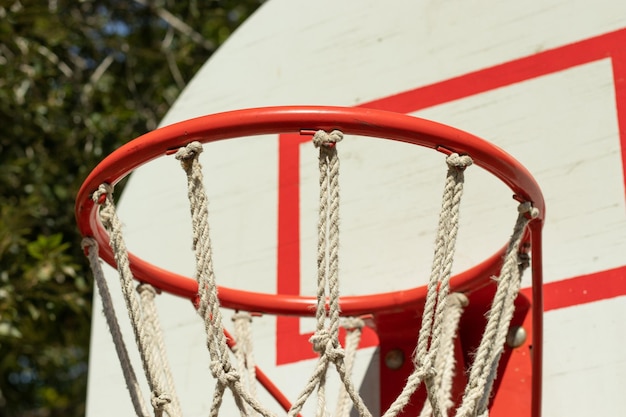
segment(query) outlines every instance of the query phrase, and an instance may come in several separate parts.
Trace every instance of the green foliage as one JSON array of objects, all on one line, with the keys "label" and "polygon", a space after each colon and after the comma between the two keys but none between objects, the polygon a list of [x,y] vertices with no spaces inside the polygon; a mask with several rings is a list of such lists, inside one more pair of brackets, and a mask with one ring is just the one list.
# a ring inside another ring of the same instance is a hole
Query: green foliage
[{"label": "green foliage", "polygon": [[100,159],[124,142],[154,128],[189,80],[214,51],[260,4],[261,0],[186,1],[58,0],[0,0],[0,416],[79,416],[84,414],[92,288],[91,275],[81,249],[73,215],[74,197],[81,182]]}]

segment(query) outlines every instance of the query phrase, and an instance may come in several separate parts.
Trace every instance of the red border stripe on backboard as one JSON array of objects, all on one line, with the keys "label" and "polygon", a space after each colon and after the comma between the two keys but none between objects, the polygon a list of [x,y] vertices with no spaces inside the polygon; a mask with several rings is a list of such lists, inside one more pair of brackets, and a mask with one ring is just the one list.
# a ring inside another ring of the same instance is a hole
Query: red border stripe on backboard
[{"label": "red border stripe on backboard", "polygon": [[439,82],[362,104],[359,107],[409,113],[525,81],[603,59],[611,59],[613,70],[613,78],[616,97],[616,105],[622,153],[622,164],[625,192],[626,193],[626,50],[626,29],[621,29],[616,31],[504,63]]},{"label": "red border stripe on backboard", "polygon": [[[543,288],[544,294],[544,311],[550,311],[589,303],[614,298],[621,296],[626,296],[626,266],[621,267],[577,277],[544,284]],[[531,292],[531,288],[526,288],[521,291],[530,298]]]},{"label": "red border stripe on backboard", "polygon": [[432,84],[362,104],[361,107],[408,113],[518,83],[602,59],[615,57],[623,54],[622,47],[626,41],[626,28],[618,31],[574,43],[558,48],[549,50],[490,67]]}]

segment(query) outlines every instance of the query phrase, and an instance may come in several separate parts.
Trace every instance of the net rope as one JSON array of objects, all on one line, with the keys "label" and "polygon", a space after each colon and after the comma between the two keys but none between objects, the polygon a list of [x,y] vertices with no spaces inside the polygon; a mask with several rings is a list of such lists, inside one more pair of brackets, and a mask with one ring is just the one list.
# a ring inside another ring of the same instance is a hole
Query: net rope
[{"label": "net rope", "polygon": [[[356,388],[351,375],[364,323],[361,318],[342,318],[339,303],[339,161],[336,145],[343,139],[343,133],[337,130],[328,133],[320,130],[313,135],[313,143],[319,150],[319,175],[320,199],[318,226],[316,312],[316,327],[310,342],[319,356],[312,374],[287,413],[288,417],[296,417],[314,392],[317,398],[316,417],[330,416],[326,401],[326,379],[331,366],[337,371],[341,384],[334,417],[348,417],[353,407],[361,417],[372,417]],[[447,417],[454,404],[452,397],[452,383],[456,370],[454,344],[462,312],[469,301],[464,294],[450,292],[450,280],[459,226],[459,216],[465,169],[473,163],[469,156],[450,153],[445,160],[448,165],[422,321],[412,359],[414,368],[397,398],[384,413],[382,417],[396,417],[410,401],[412,394],[424,383],[428,397],[419,417]],[[275,417],[273,413],[258,401],[255,380],[255,361],[252,351],[251,314],[237,311],[233,317],[236,339],[233,351],[236,364],[232,364],[221,311],[213,263],[208,218],[208,203],[199,156],[203,149],[201,143],[193,142],[178,150],[176,157],[186,173],[191,214],[198,289],[197,311],[204,323],[211,372],[216,382],[209,416],[217,417],[226,390],[231,391],[241,416],[246,417],[257,413],[265,417]],[[177,417],[182,415],[166,353],[154,301],[158,291],[148,284],[140,284],[135,291],[126,248],[112,197],[113,187],[103,183],[93,195],[94,202],[101,205],[100,214],[103,224],[110,234],[110,243],[118,270],[124,298],[142,363],[152,396],[151,401],[155,416]],[[483,335],[471,366],[463,397],[454,413],[456,417],[487,416],[493,382],[514,310],[514,302],[520,288],[522,271],[528,266],[528,260],[520,250],[526,224],[539,213],[530,203],[520,203],[518,217],[506,251],[496,290]],[[93,238],[85,238],[83,242],[102,298],[106,317],[116,348],[136,414],[143,417],[148,415],[119,327],[98,257],[98,246]],[[339,329],[343,325],[347,330],[345,348],[339,343]]]},{"label": "net rope", "polygon": [[[454,404],[452,397],[452,382],[455,375],[456,364],[454,353],[455,346],[454,341],[456,336],[459,323],[464,308],[468,305],[469,301],[465,295],[460,293],[448,294],[444,314],[445,318],[442,323],[441,338],[442,342],[435,356],[433,363],[433,368],[437,370],[428,393],[430,397],[436,397],[437,401],[426,401],[420,414],[420,417],[431,417],[435,411],[441,415],[447,415],[448,411]],[[433,404],[437,404],[440,408],[440,410],[433,409]]]},{"label": "net rope", "polygon": [[346,392],[361,417],[372,417],[370,413],[357,391],[349,374],[344,360],[345,352],[339,342],[339,325],[340,319],[339,296],[339,181],[339,162],[336,146],[343,138],[343,133],[337,130],[330,133],[321,130],[316,132],[313,138],[314,145],[319,148],[319,168],[320,202],[318,228],[317,275],[316,331],[311,338],[312,347],[320,356],[315,370],[287,415],[293,417],[299,413],[308,398],[316,391],[318,400],[317,417],[327,416],[326,403],[326,376],[330,363],[334,365]]},{"label": "net rope", "polygon": [[[234,337],[237,342],[233,349],[236,358],[237,366],[237,370],[242,379],[243,386],[249,391],[251,397],[257,399],[256,380],[256,364],[253,351],[253,341],[251,325],[252,321],[252,315],[248,312],[237,311],[232,317],[234,325]],[[248,414],[252,414],[251,408],[246,404]]]},{"label": "net rope", "polygon": [[151,394],[151,403],[156,417],[160,417],[165,413],[171,417],[178,417],[182,414],[178,405],[178,401],[172,399],[176,392],[167,392],[168,383],[164,381],[164,375],[171,375],[168,361],[163,359],[157,346],[163,342],[157,340],[160,333],[155,332],[151,320],[144,311],[143,307],[135,290],[135,282],[130,266],[128,253],[122,232],[122,225],[117,215],[112,195],[113,187],[108,184],[102,184],[92,197],[94,202],[101,205],[100,216],[104,226],[110,233],[110,244],[118,270],[122,291],[146,378],[148,382]]},{"label": "net rope", "polygon": [[203,183],[202,168],[198,158],[203,149],[201,143],[193,142],[177,151],[176,156],[187,175],[188,191],[192,221],[193,237],[193,247],[196,257],[196,277],[198,284],[198,312],[204,321],[207,338],[207,345],[211,358],[210,368],[213,376],[217,382],[210,413],[211,417],[217,416],[221,405],[224,393],[227,388],[231,391],[242,416],[247,416],[248,405],[258,413],[266,417],[274,417],[273,413],[260,404],[244,387],[236,368],[231,363],[218,296],[217,285],[213,266],[211,241],[209,235],[208,212],[208,201]]},{"label": "net rope", "polygon": [[[363,328],[365,324],[363,319],[356,317],[345,317],[340,324],[346,330],[345,347],[345,358],[344,360],[347,374],[351,375],[355,360],[357,350],[361,339]],[[347,391],[345,386],[341,384],[334,417],[348,417],[352,408],[352,404],[350,396]]]},{"label": "net rope", "polygon": [[527,259],[520,255],[520,246],[526,225],[530,219],[538,217],[539,212],[528,202],[520,204],[518,208],[518,216],[510,242],[508,246],[499,278],[497,288],[488,317],[487,324],[473,362],[461,405],[457,408],[456,417],[467,417],[475,415],[486,416],[488,412],[487,408],[499,360],[515,308],[514,302],[520,289],[522,272],[528,265]]},{"label": "net rope", "polygon": [[151,343],[156,359],[157,364],[161,364],[160,368],[162,372],[163,389],[168,393],[171,399],[172,407],[176,415],[182,416],[182,412],[180,405],[166,351],[163,335],[155,302],[156,295],[160,292],[151,285],[146,283],[141,283],[135,288],[140,297],[140,303],[145,319],[146,326],[149,326],[147,332],[151,339]]},{"label": "net rope", "polygon": [[98,244],[94,238],[84,238],[82,244],[91,267],[99,294],[103,305],[103,313],[113,340],[116,351],[122,370],[127,389],[137,416],[148,417],[149,413],[147,408],[133,367],[128,352],[117,317],[113,301],[102,267],[98,254]]},{"label": "net rope", "polygon": [[422,321],[415,352],[413,357],[414,369],[401,393],[382,417],[395,417],[408,403],[412,395],[424,381],[428,394],[428,400],[435,416],[443,416],[439,395],[435,395],[437,371],[435,367],[435,357],[438,353],[442,338],[442,333],[449,289],[449,284],[458,230],[460,202],[463,190],[465,168],[472,164],[471,158],[453,153],[446,158],[448,169],[445,182],[436,238],[434,254]]}]

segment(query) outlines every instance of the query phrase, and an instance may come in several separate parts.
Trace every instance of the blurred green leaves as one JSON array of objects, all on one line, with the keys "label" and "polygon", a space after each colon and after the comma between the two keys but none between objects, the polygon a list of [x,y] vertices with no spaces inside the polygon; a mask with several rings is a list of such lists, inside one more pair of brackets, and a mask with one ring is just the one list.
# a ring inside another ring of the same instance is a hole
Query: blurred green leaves
[{"label": "blurred green leaves", "polygon": [[183,1],[163,0],[83,0],[0,0],[0,416],[84,416],[91,308],[92,278],[81,248],[73,214],[74,197],[80,184],[97,162],[121,144],[154,128],[187,83],[219,45],[258,7],[262,0]]}]

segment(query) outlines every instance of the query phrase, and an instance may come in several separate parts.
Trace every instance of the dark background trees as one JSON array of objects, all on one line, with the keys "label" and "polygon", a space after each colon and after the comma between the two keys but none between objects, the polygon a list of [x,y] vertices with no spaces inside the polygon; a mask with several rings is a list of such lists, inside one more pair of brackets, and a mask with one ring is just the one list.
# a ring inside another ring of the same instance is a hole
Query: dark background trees
[{"label": "dark background trees", "polygon": [[215,50],[260,4],[262,0],[183,1],[165,0],[85,0],[0,0],[0,416],[79,416],[84,414],[92,292],[92,278],[81,249],[73,215],[74,197],[81,182],[98,161],[124,142],[154,128],[189,80]]}]

